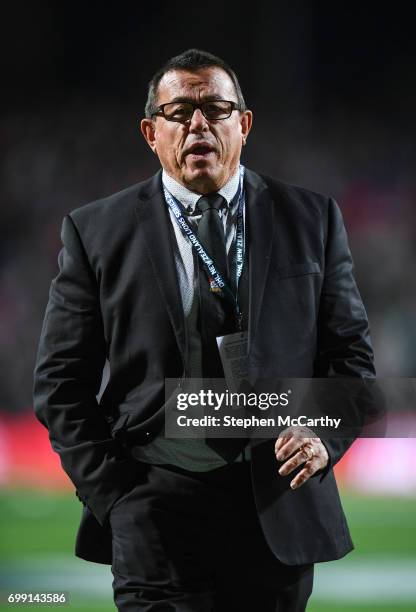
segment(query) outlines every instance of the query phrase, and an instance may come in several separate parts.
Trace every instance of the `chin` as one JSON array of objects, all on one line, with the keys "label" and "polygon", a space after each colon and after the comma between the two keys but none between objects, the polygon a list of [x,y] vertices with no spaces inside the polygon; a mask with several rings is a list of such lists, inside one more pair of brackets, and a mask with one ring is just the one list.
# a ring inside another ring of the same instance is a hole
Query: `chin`
[{"label": "chin", "polygon": [[184,176],[184,182],[190,186],[200,187],[198,188],[204,187],[212,191],[216,189],[221,183],[221,179],[220,174],[211,168],[195,168],[188,172]]}]

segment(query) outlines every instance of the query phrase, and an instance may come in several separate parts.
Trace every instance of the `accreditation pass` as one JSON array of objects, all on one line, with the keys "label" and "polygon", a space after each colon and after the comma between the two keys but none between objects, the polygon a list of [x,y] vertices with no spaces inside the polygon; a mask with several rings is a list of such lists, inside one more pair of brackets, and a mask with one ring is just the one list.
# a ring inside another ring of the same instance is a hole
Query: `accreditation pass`
[{"label": "accreditation pass", "polygon": [[239,388],[241,381],[247,377],[248,373],[248,331],[240,331],[235,333],[216,338],[222,364],[228,388],[233,392],[237,392]]}]

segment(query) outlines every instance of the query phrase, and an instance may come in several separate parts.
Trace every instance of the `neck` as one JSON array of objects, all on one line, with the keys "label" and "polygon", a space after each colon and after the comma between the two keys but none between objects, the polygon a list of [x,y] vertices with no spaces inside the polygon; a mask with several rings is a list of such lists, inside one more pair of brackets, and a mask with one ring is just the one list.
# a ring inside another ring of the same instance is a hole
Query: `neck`
[{"label": "neck", "polygon": [[192,192],[201,195],[206,195],[214,192],[218,192],[234,176],[238,169],[238,165],[232,169],[226,177],[221,181],[216,181],[215,179],[208,177],[201,177],[189,181],[185,181],[184,178],[174,176],[165,169],[164,170],[170,177]]}]

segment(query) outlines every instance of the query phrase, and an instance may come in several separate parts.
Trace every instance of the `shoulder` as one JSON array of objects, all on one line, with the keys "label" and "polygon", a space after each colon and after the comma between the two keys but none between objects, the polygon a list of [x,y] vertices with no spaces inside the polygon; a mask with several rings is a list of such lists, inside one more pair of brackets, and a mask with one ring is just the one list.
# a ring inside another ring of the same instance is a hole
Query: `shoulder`
[{"label": "shoulder", "polygon": [[316,192],[310,189],[295,184],[291,184],[270,176],[247,169],[246,170],[246,179],[248,184],[258,190],[267,189],[270,196],[276,206],[282,207],[295,212],[302,212],[309,211],[310,213],[327,216],[328,208],[334,200],[329,195]]},{"label": "shoulder", "polygon": [[147,194],[160,188],[161,182],[161,172],[159,171],[152,177],[144,181],[137,183],[110,195],[91,202],[70,211],[69,215],[77,228],[81,231],[87,230],[89,226],[95,226],[103,229],[108,225],[114,229],[119,225],[127,225],[133,221],[137,204],[140,197],[147,197]]}]

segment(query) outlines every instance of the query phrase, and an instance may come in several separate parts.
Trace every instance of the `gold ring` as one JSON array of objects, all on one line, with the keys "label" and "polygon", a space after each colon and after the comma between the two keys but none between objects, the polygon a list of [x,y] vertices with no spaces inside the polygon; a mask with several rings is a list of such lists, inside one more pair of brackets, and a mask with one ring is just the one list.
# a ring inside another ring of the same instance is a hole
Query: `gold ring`
[{"label": "gold ring", "polygon": [[314,457],[314,453],[309,443],[307,443],[301,446],[301,450],[305,452],[307,457],[307,459],[308,461],[312,459]]}]

